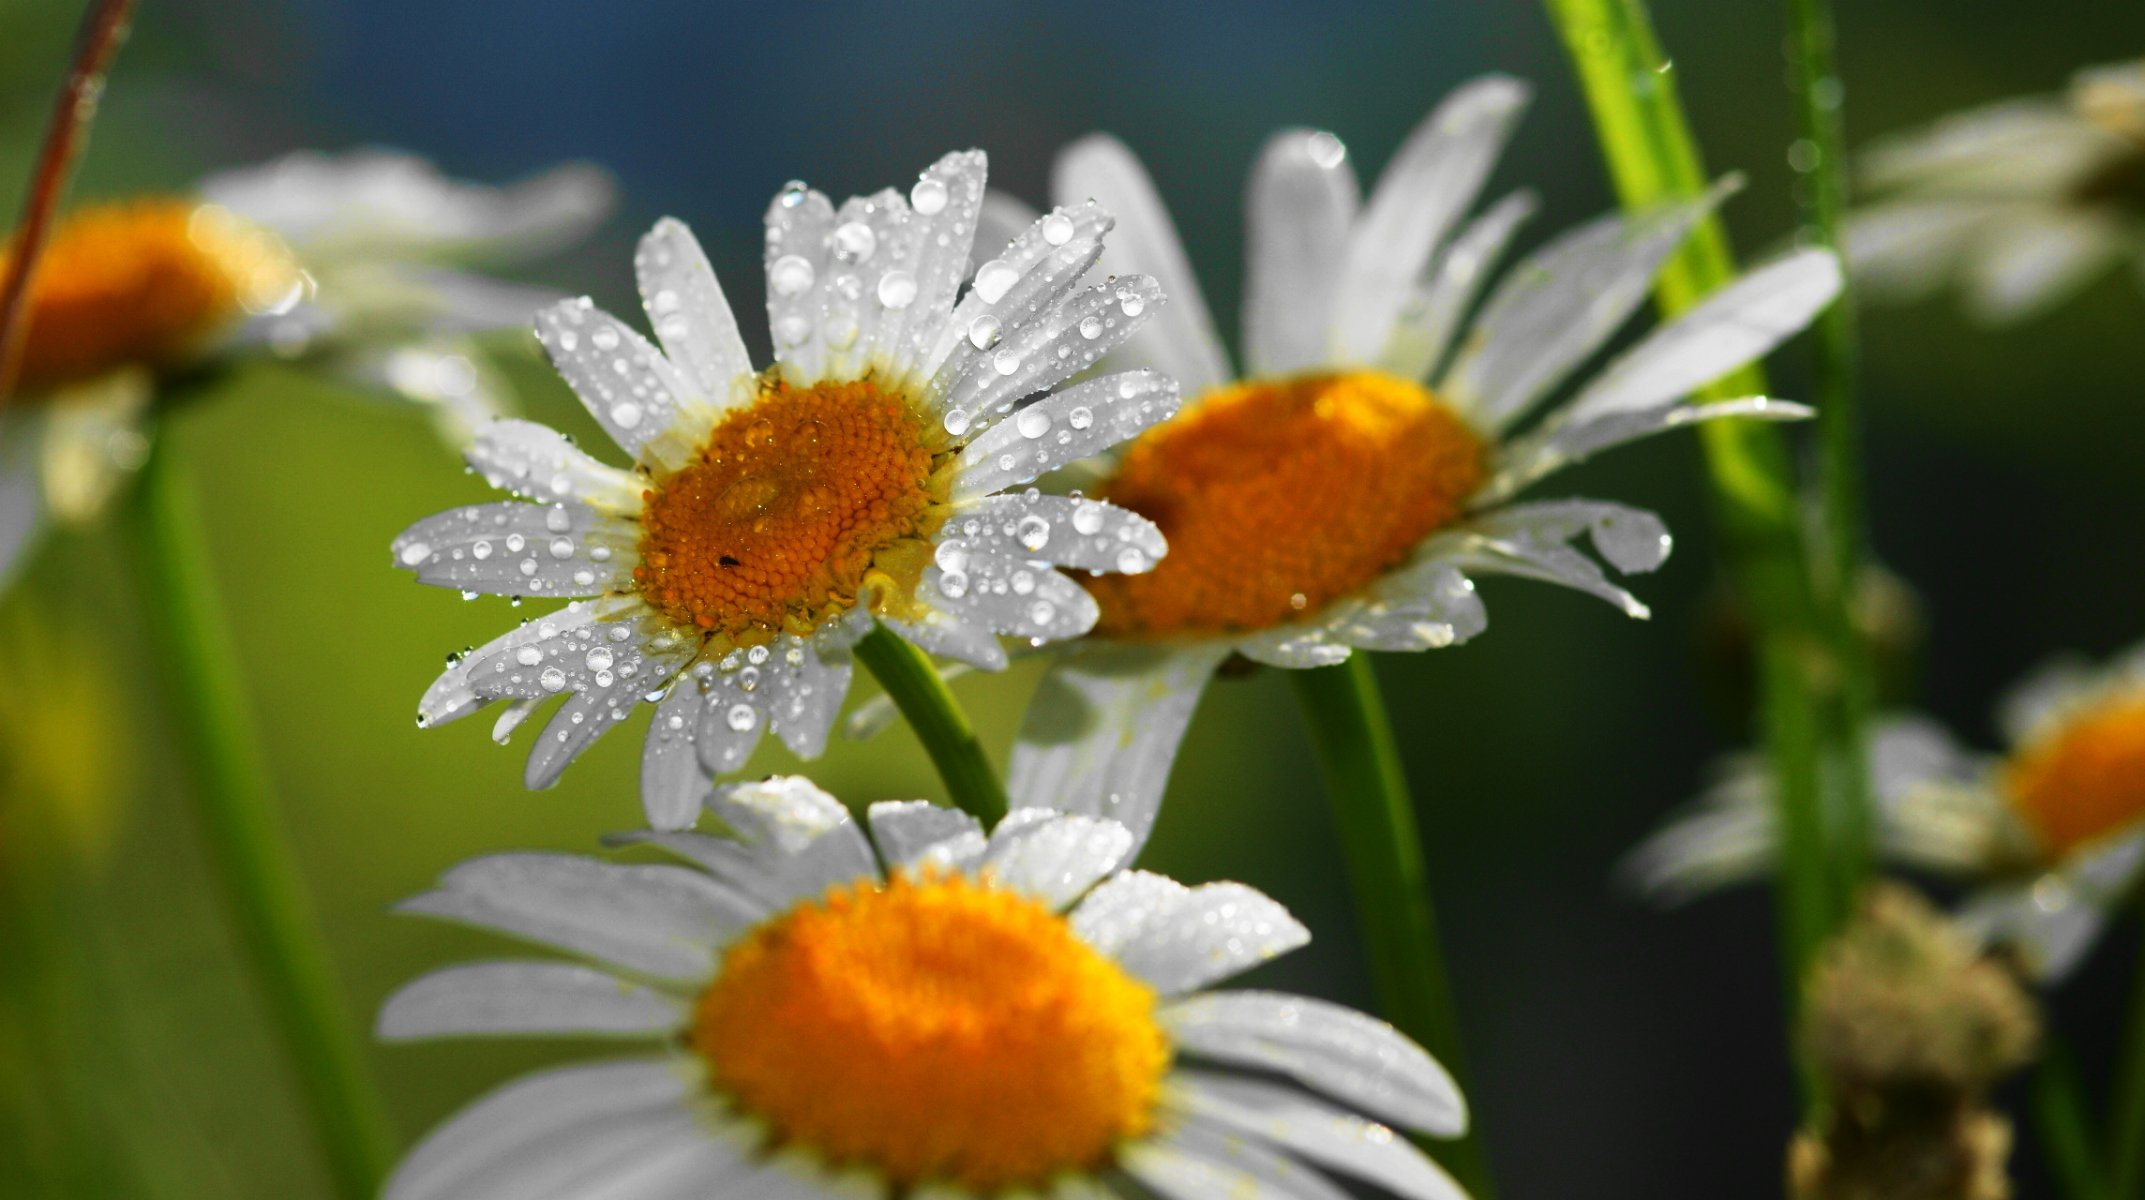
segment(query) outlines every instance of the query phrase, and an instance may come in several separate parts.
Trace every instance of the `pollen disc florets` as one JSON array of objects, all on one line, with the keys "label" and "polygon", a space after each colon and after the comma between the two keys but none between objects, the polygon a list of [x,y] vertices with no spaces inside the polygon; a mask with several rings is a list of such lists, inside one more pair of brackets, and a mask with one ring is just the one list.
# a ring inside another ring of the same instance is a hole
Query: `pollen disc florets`
[{"label": "pollen disc florets", "polygon": [[1484,443],[1456,414],[1412,381],[1381,373],[1360,372],[1241,383],[1214,390],[1135,444],[1101,494],[1155,521],[1169,541],[1170,554],[1151,574],[1100,578],[1087,582],[1103,609],[1098,631],[1120,635],[1254,631],[1305,616],[1371,582],[1400,562],[1418,541],[1461,516],[1466,499],[1484,480]]},{"label": "pollen disc florets", "polygon": [[1171,1049],[1155,1020],[1155,993],[1075,936],[1065,920],[1031,897],[964,877],[897,875],[890,884],[850,884],[772,920],[728,949],[720,974],[698,1003],[690,1040],[709,1065],[713,1087],[786,1141],[802,1144],[836,1163],[868,1165],[903,1186],[939,1179],[977,1190],[1040,1185],[1058,1172],[1106,1165],[1119,1142],[1148,1133]]},{"label": "pollen disc florets", "polygon": [[28,333],[21,363],[20,390],[30,394],[90,379],[122,366],[164,367],[182,360],[247,310],[264,308],[293,293],[302,276],[278,239],[222,210],[171,197],[87,206],[73,213],[57,227],[39,260],[29,299]]},{"label": "pollen disc florets", "polygon": [[947,488],[943,475],[945,440],[922,410],[902,394],[865,380],[798,387],[770,374],[754,404],[729,412],[693,460],[645,492],[637,581],[645,601],[677,625],[720,633],[740,642],[761,641],[781,631],[808,633],[825,619],[852,606],[875,583],[905,597],[930,559],[928,540],[944,519]]},{"label": "pollen disc florets", "polygon": [[2051,728],[2018,750],[2005,767],[2004,780],[2008,797],[2050,857],[2059,857],[2088,842],[2130,826],[2145,816],[2145,693],[2131,692],[2105,701]]}]

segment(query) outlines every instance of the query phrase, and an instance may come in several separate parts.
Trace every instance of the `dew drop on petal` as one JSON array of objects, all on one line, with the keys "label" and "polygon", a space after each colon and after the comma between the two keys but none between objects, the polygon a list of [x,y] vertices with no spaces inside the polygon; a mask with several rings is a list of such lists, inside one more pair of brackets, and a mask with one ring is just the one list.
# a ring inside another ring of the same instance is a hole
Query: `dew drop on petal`
[{"label": "dew drop on petal", "polygon": [[1042,219],[1040,231],[1046,243],[1053,246],[1063,246],[1071,239],[1075,231],[1074,222],[1061,212],[1053,212]]},{"label": "dew drop on petal", "polygon": [[897,310],[903,309],[913,303],[918,293],[918,282],[913,274],[905,270],[892,270],[882,276],[877,287],[877,295],[881,304],[888,309]]},{"label": "dew drop on petal", "polygon": [[400,560],[406,567],[415,567],[422,564],[432,557],[431,547],[425,542],[413,542],[403,548],[400,554]]},{"label": "dew drop on petal", "polygon": [[751,730],[757,724],[757,714],[755,709],[747,704],[739,703],[730,707],[726,715],[726,722],[733,731],[744,732]]},{"label": "dew drop on petal", "polygon": [[567,680],[564,671],[557,667],[548,667],[540,674],[538,682],[545,690],[554,693],[564,690]]},{"label": "dew drop on petal", "polygon": [[1091,535],[1097,533],[1103,525],[1104,511],[1100,504],[1090,503],[1082,503],[1075,508],[1072,519],[1075,531],[1083,535]]},{"label": "dew drop on petal", "polygon": [[549,544],[549,553],[556,559],[566,559],[571,558],[575,550],[575,544],[571,538],[562,536],[553,539]]},{"label": "dew drop on petal", "polygon": [[799,255],[786,255],[777,259],[769,268],[768,274],[769,286],[778,295],[787,296],[796,295],[809,289],[814,282],[815,272],[811,263]]},{"label": "dew drop on petal", "polygon": [[1001,259],[991,259],[980,266],[975,277],[974,290],[986,303],[996,304],[1020,278],[1020,271]]},{"label": "dew drop on petal", "polygon": [[628,401],[614,405],[610,410],[611,419],[619,428],[629,430],[639,426],[643,416],[643,409],[636,403]]},{"label": "dew drop on petal", "polygon": [[1049,430],[1051,423],[1048,413],[1036,408],[1028,408],[1019,413],[1015,420],[1016,430],[1022,437],[1030,439],[1040,438]]},{"label": "dew drop on petal", "polygon": [[947,433],[952,436],[959,437],[967,432],[971,424],[971,418],[963,411],[956,409],[947,412],[943,419],[943,425]]},{"label": "dew drop on petal", "polygon": [[472,545],[471,553],[474,558],[480,561],[488,559],[494,551],[491,542],[480,540]]},{"label": "dew drop on petal", "polygon": [[534,666],[539,664],[542,660],[543,655],[541,650],[534,646],[524,646],[517,650],[515,657],[517,662],[525,666]]},{"label": "dew drop on petal", "polygon": [[910,194],[911,205],[917,213],[927,216],[935,215],[945,208],[948,198],[948,190],[942,181],[931,178],[921,180],[912,187]]},{"label": "dew drop on petal", "polygon": [[1031,514],[1024,517],[1018,522],[1016,534],[1017,539],[1022,546],[1031,551],[1039,551],[1048,543],[1050,532],[1049,522],[1039,515]]},{"label": "dew drop on petal", "polygon": [[978,349],[984,349],[997,340],[1001,328],[998,320],[987,314],[977,318],[970,326],[967,335],[971,345]]},{"label": "dew drop on petal", "polygon": [[1121,549],[1114,560],[1118,571],[1128,574],[1135,574],[1143,572],[1149,568],[1150,563],[1146,553],[1137,547],[1128,546]]},{"label": "dew drop on petal", "polygon": [[869,259],[877,248],[877,236],[868,224],[851,221],[838,226],[834,231],[832,237],[834,255],[840,261],[846,263],[860,263]]}]

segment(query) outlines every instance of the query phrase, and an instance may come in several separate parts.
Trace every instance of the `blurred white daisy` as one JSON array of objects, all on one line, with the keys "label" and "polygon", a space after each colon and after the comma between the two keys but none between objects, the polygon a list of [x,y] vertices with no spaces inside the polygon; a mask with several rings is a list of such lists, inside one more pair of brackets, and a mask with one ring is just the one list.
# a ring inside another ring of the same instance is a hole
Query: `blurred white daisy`
[{"label": "blurred white daisy", "polygon": [[1206,992],[1208,986],[1305,943],[1308,934],[1278,903],[1238,883],[1187,886],[1122,865],[1134,839],[1113,821],[1026,808],[988,834],[968,815],[915,801],[871,805],[869,840],[839,802],[793,776],[719,790],[708,804],[737,840],[682,833],[641,835],[690,865],[623,865],[558,854],[504,854],[464,863],[402,909],[509,933],[587,960],[502,959],[447,968],[410,983],[386,1002],[377,1028],[386,1039],[546,1035],[642,1041],[643,1055],[551,1069],[509,1083],[463,1109],[409,1154],[385,1189],[388,1200],[684,1200],[695,1197],[1103,1200],[1112,1196],[1334,1198],[1344,1194],[1313,1167],[1352,1176],[1414,1200],[1460,1198],[1455,1183],[1386,1123],[1445,1137],[1465,1129],[1466,1107],[1450,1076],[1422,1050],[1383,1022],[1315,999],[1260,991]]},{"label": "blurred white daisy", "polygon": [[662,349],[582,299],[545,310],[537,329],[555,365],[635,465],[629,472],[597,462],[539,424],[500,420],[478,434],[469,461],[492,483],[531,500],[459,508],[418,523],[393,543],[394,559],[427,583],[499,595],[587,597],[456,660],[421,701],[420,724],[456,719],[494,700],[512,700],[497,732],[502,739],[541,701],[567,696],[528,758],[527,785],[548,786],[580,751],[645,700],[657,704],[642,762],[642,794],[651,823],[668,829],[689,823],[708,774],[737,770],[769,726],[799,756],[817,756],[849,685],[852,647],[878,623],[928,651],[994,670],[1005,664],[999,633],[1039,642],[1082,634],[1095,623],[1095,601],[1054,566],[1128,572],[1148,569],[1166,549],[1151,522],[1104,503],[1009,491],[1064,463],[1099,453],[1176,411],[1176,385],[1152,371],[1124,371],[1049,394],[1141,326],[1163,299],[1153,279],[1129,274],[1084,287],[1111,219],[1091,202],[1058,210],[1028,225],[960,293],[984,192],[985,156],[972,150],[943,157],[903,196],[891,189],[836,206],[800,184],[784,188],[767,211],[766,279],[776,365],[756,373],[721,288],[688,230],[666,219],[644,239],[635,263],[644,302]]},{"label": "blurred white daisy", "polygon": [[262,166],[212,175],[189,197],[150,197],[83,205],[61,221],[37,264],[17,393],[0,408],[0,580],[48,516],[73,524],[93,519],[148,450],[148,412],[161,379],[245,354],[303,357],[325,370],[426,405],[454,445],[503,408],[506,398],[466,339],[473,332],[522,325],[555,294],[490,280],[467,269],[522,261],[581,237],[609,210],[612,190],[607,176],[591,166],[565,166],[503,189],[452,181],[419,159],[378,149],[333,156],[304,152]]},{"label": "blurred white daisy", "polygon": [[1467,641],[1486,624],[1470,575],[1506,573],[1577,587],[1641,618],[1647,610],[1570,543],[1583,536],[1619,571],[1650,571],[1668,555],[1669,537],[1654,515],[1600,500],[1514,501],[1534,481],[1602,449],[1669,428],[1720,417],[1792,418],[1808,409],[1758,397],[1696,407],[1682,397],[1793,335],[1837,292],[1838,264],[1825,252],[1801,252],[1752,273],[1623,354],[1524,432],[1516,427],[1644,303],[1657,270],[1725,191],[1634,217],[1608,216],[1563,235],[1507,272],[1473,321],[1467,318],[1501,251],[1534,204],[1521,193],[1464,222],[1528,93],[1510,78],[1488,77],[1460,88],[1413,131],[1365,202],[1340,142],[1327,132],[1286,131],[1267,143],[1249,182],[1242,376],[1226,357],[1162,202],[1131,152],[1104,136],[1076,143],[1059,160],[1054,188],[1060,199],[1091,195],[1120,216],[1110,253],[1148,266],[1174,298],[1170,309],[1120,357],[1172,373],[1195,400],[1105,468],[1092,493],[1153,519],[1170,543],[1170,557],[1147,576],[1089,581],[1102,609],[1095,635],[1055,667],[1039,692],[1012,762],[1011,794],[1025,802],[1116,817],[1145,837],[1177,744],[1208,677],[1231,654],[1289,669],[1330,666],[1361,650],[1419,650]]},{"label": "blurred white daisy", "polygon": [[2145,282],[2145,60],[2087,69],[2076,74],[2067,95],[2030,97],[1974,109],[1872,146],[1859,163],[1858,184],[1866,203],[1850,215],[1843,244],[1858,287],[1880,298],[1913,299],[1956,284],[1971,315],[1990,324],[2021,320],[2047,310],[2127,259]]},{"label": "blurred white daisy", "polygon": [[[2097,670],[2072,659],[2050,664],[2012,692],[1998,716],[2012,749],[2002,757],[1971,752],[1926,717],[1899,716],[1879,724],[1872,744],[1872,784],[1879,853],[1900,864],[1982,881],[1957,914],[1965,926],[1987,941],[2014,946],[2031,969],[2049,979],[2062,977],[2085,955],[2113,908],[2134,892],[2145,862],[2145,647],[2140,645]],[[1624,868],[1632,882],[1663,900],[1682,901],[1719,886],[1769,874],[1776,856],[1770,780],[1755,755],[1730,759],[1712,791],[1636,849]]]}]

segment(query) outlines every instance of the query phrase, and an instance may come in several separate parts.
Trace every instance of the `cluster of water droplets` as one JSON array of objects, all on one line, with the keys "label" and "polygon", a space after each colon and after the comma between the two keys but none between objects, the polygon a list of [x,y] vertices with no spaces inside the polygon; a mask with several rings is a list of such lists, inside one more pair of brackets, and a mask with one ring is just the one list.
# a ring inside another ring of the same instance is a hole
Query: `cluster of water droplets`
[{"label": "cluster of water droplets", "polygon": [[421,520],[394,541],[391,549],[399,565],[415,571],[421,583],[460,588],[466,598],[479,594],[510,595],[594,595],[623,584],[630,571],[632,532],[577,504],[502,502],[462,507]]},{"label": "cluster of water droplets", "polygon": [[957,497],[978,496],[1027,482],[1053,469],[1107,450],[1176,413],[1180,399],[1174,382],[1151,371],[1132,371],[1090,380],[1025,405],[1009,420],[1003,420],[974,437],[962,453],[956,486]]},{"label": "cluster of water droplets", "polygon": [[681,398],[696,395],[697,391],[662,354],[642,336],[583,297],[554,304],[537,314],[537,333],[555,367],[617,442],[629,451],[638,451],[641,445],[667,431],[676,421]]}]

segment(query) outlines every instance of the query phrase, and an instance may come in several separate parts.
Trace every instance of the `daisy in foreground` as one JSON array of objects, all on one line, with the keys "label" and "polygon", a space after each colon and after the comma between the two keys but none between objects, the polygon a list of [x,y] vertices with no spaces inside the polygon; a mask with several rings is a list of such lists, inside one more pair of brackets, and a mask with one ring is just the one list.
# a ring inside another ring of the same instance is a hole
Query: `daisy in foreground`
[{"label": "daisy in foreground", "polygon": [[1844,245],[1858,285],[1875,294],[1910,300],[1956,283],[1973,315],[1989,324],[2016,321],[2042,312],[2127,260],[2145,274],[2145,60],[2081,70],[2065,96],[2030,97],[1977,108],[1872,147],[1861,161],[1858,182],[1869,203],[1850,216]]},{"label": "daisy in foreground", "polygon": [[38,261],[28,300],[27,334],[16,392],[0,409],[0,580],[48,516],[73,524],[92,520],[148,451],[149,416],[159,385],[173,376],[248,355],[299,358],[351,380],[428,406],[456,445],[499,410],[504,397],[466,341],[468,333],[522,325],[552,294],[492,281],[462,268],[518,262],[577,239],[601,219],[612,201],[609,177],[589,166],[566,166],[504,189],[451,181],[421,160],[376,149],[331,157],[309,152],[208,177],[192,196],[148,197],[83,204],[60,222]]},{"label": "daisy in foreground", "polygon": [[[2014,946],[2030,968],[2046,979],[2060,979],[2082,959],[2113,910],[2134,893],[2145,865],[2145,644],[2096,669],[2069,659],[2045,667],[2009,695],[1998,716],[2013,749],[2001,757],[1970,752],[1927,718],[1899,717],[1879,725],[1872,747],[1872,784],[1880,852],[1905,865],[1986,881],[1957,914],[1964,925],[1987,941]],[[1671,822],[1636,850],[1624,868],[1637,885],[1665,899],[1680,900],[1770,871],[1775,851],[1773,806],[1768,778],[1755,757],[1732,759],[1721,780],[1693,811]]]},{"label": "daisy in foreground", "polygon": [[1105,819],[1019,809],[988,835],[967,815],[915,801],[871,805],[868,840],[838,802],[800,777],[722,788],[707,802],[737,840],[682,833],[640,835],[691,865],[620,865],[560,854],[505,854],[464,863],[403,909],[507,932],[589,961],[500,960],[447,968],[413,982],[387,1001],[378,1026],[384,1039],[548,1035],[645,1040],[648,1054],[529,1075],[476,1101],[413,1150],[387,1187],[388,1200],[648,1200],[710,1196],[921,1200],[1005,1196],[1090,1200],[1119,1195],[1330,1200],[1344,1193],[1305,1164],[1356,1176],[1413,1200],[1460,1198],[1460,1189],[1402,1136],[1363,1115],[1439,1136],[1465,1128],[1465,1104],[1448,1075],[1424,1052],[1384,1023],[1315,999],[1256,991],[1207,993],[1206,986],[1304,944],[1306,931],[1273,900],[1237,883],[1187,888],[1159,875],[1119,868],[1133,846],[1130,831]]},{"label": "daisy in foreground", "polygon": [[1150,370],[1107,375],[1045,396],[1139,328],[1162,304],[1153,279],[1130,274],[1083,286],[1111,219],[1093,203],[1070,206],[1036,220],[978,269],[961,295],[984,192],[985,156],[974,150],[944,156],[906,194],[888,190],[840,205],[795,183],[778,194],[766,216],[766,281],[776,365],[756,373],[721,288],[689,231],[667,219],[644,238],[634,265],[660,348],[582,299],[545,310],[536,328],[556,367],[636,467],[605,466],[542,425],[500,420],[479,433],[468,459],[492,483],[532,501],[462,507],[419,522],[393,543],[394,559],[425,583],[510,596],[588,597],[455,660],[420,702],[420,725],[455,719],[498,699],[512,701],[494,732],[501,740],[540,703],[566,696],[528,758],[527,786],[547,787],[579,752],[645,700],[658,704],[642,757],[642,795],[651,823],[667,829],[690,824],[708,775],[737,770],[769,726],[799,756],[816,757],[849,685],[852,648],[878,625],[930,652],[994,670],[1006,664],[999,633],[1039,642],[1084,634],[1097,618],[1094,599],[1053,566],[1128,572],[1148,570],[1166,549],[1151,522],[1104,503],[1006,490],[1106,448],[1175,413],[1176,385]]},{"label": "daisy in foreground", "polygon": [[1569,543],[1583,536],[1618,570],[1650,571],[1667,556],[1670,538],[1652,514],[1596,500],[1517,503],[1517,494],[1553,471],[1612,445],[1706,419],[1805,417],[1804,407],[1756,397],[1694,407],[1684,394],[1767,352],[1829,302],[1838,288],[1838,264],[1824,252],[1801,252],[1755,271],[1633,347],[1523,433],[1515,427],[1643,303],[1657,270],[1724,192],[1631,218],[1609,216],[1560,236],[1507,272],[1472,322],[1466,316],[1533,201],[1520,193],[1463,222],[1528,94],[1520,82],[1492,76],[1459,88],[1412,133],[1364,203],[1341,143],[1325,132],[1286,131],[1268,142],[1249,182],[1242,375],[1227,361],[1165,209],[1131,152],[1104,136],[1074,144],[1058,162],[1058,197],[1092,196],[1120,217],[1111,251],[1155,270],[1174,303],[1121,357],[1170,372],[1195,400],[1107,467],[1093,494],[1153,519],[1170,543],[1170,556],[1148,575],[1090,581],[1102,614],[1094,636],[1045,679],[1014,757],[1009,790],[1025,802],[1114,816],[1145,835],[1177,744],[1209,676],[1232,653],[1279,668],[1339,664],[1355,650],[1422,650],[1466,641],[1486,624],[1470,575],[1505,573],[1576,587],[1641,618],[1648,610]]}]

